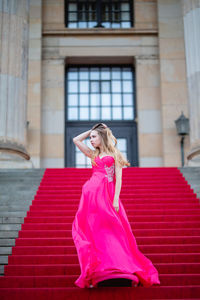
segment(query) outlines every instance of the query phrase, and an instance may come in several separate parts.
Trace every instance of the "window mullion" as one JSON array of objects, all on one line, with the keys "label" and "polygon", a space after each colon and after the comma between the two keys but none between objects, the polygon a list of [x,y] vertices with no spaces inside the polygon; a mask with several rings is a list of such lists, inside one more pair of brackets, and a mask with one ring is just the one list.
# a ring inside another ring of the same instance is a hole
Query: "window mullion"
[{"label": "window mullion", "polygon": [[[102,99],[101,86],[101,79],[99,79],[99,90],[100,104],[100,121],[102,118]],[[101,70],[101,68],[99,69]],[[100,72],[101,75],[101,71]]]},{"label": "window mullion", "polygon": [[109,0],[109,5],[108,3],[109,7],[109,18],[110,28],[112,28],[112,18],[113,14],[112,9],[113,8],[112,5],[112,0]]},{"label": "window mullion", "polygon": [[78,82],[78,120],[80,120],[80,68],[78,68],[78,80],[77,78]]},{"label": "window mullion", "polygon": [[131,27],[134,27],[134,2],[132,1],[128,2],[130,3],[130,15]]},{"label": "window mullion", "polygon": [[[111,102],[110,100],[111,112],[111,120],[113,120],[113,94],[111,88],[111,78],[109,81],[110,98]],[[111,67],[110,69],[110,74],[111,72]]]},{"label": "window mullion", "polygon": [[96,9],[97,21],[97,25],[94,27],[103,27],[101,24],[102,20],[101,13],[102,13],[101,4],[101,0],[97,0],[96,3]]}]

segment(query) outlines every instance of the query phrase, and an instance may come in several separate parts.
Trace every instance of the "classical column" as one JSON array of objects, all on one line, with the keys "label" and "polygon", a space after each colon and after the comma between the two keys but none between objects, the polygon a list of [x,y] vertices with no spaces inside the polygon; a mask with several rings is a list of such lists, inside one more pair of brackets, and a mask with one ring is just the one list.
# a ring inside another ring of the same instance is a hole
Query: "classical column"
[{"label": "classical column", "polygon": [[190,114],[190,143],[191,147],[187,157],[189,161],[188,165],[195,166],[200,166],[200,0],[182,0],[182,4],[184,25],[185,46],[186,54],[187,77],[188,85],[189,108]]},{"label": "classical column", "polygon": [[20,157],[29,161],[30,157],[26,149],[26,142],[27,120],[26,115],[27,107],[27,82],[28,52],[29,12],[29,0],[0,0],[0,167],[2,161],[5,161],[5,157],[12,159],[12,157]]}]

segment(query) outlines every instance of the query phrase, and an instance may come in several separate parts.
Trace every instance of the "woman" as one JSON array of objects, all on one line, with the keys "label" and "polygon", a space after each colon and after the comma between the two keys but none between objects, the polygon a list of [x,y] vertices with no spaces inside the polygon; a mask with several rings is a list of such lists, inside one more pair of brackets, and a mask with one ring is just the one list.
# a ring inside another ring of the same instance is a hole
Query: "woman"
[{"label": "woman", "polygon": [[[76,247],[80,265],[81,273],[75,284],[81,288],[88,287],[98,287],[104,282],[111,280],[129,280],[132,286],[142,285],[147,287],[153,284],[160,284],[158,276],[158,272],[150,260],[141,253],[138,248],[122,203],[119,197],[121,188],[123,166],[130,166],[130,164],[116,147],[117,141],[113,135],[111,129],[102,123],[98,123],[89,130],[73,138],[74,143],[87,157],[91,158],[93,172],[91,178],[83,185],[81,198],[79,204],[78,210],[72,225],[72,236]],[[82,141],[90,135],[90,141],[95,150],[90,149]]]}]

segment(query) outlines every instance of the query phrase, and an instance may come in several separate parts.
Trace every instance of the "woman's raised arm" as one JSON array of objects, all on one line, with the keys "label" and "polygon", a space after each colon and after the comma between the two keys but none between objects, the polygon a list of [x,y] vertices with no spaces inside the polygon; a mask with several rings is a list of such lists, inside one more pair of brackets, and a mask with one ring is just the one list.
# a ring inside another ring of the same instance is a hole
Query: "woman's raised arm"
[{"label": "woman's raised arm", "polygon": [[92,156],[92,154],[93,150],[91,149],[84,143],[82,141],[87,138],[90,134],[90,132],[93,130],[91,129],[87,131],[86,131],[75,137],[73,139],[74,144],[87,156],[91,158]]}]

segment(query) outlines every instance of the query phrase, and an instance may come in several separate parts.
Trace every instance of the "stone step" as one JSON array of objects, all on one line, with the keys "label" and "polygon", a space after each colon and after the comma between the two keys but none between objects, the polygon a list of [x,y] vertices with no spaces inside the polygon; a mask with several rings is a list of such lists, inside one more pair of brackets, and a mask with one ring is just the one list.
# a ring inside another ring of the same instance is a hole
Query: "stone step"
[{"label": "stone step", "polygon": [[[23,196],[15,195],[16,196],[2,197],[4,199],[1,199],[0,205],[9,205],[15,203],[13,202],[21,204],[25,203],[29,204],[32,200],[33,201],[35,195],[32,196],[24,194]],[[28,196],[31,199],[27,199]]]},{"label": "stone step", "polygon": [[39,178],[38,177],[39,175],[39,177],[43,174],[41,173],[37,173],[33,174],[29,173],[18,173],[20,172],[10,173],[11,174],[7,173],[7,175],[5,172],[4,175],[1,171],[0,169],[0,179],[4,179],[9,178],[13,180],[17,177],[20,182],[20,179],[26,179],[31,176],[34,180]]},{"label": "stone step", "polygon": [[[0,182],[3,183],[1,182],[8,180],[9,178],[10,182],[11,182],[16,184],[18,182],[19,184],[25,182],[25,181],[28,182],[30,177],[31,177],[34,183],[38,182],[38,178],[42,177],[38,174],[34,176],[32,176],[28,174],[27,174],[23,176],[22,176],[19,174],[13,174],[12,176],[8,175],[7,177],[4,173],[3,177],[1,174],[0,177]],[[16,178],[17,178],[17,182],[16,183]]]},{"label": "stone step", "polygon": [[1,182],[0,186],[1,188],[1,192],[5,191],[9,191],[9,190],[13,191],[14,190],[21,191],[21,189],[22,189],[27,192],[27,191],[31,192],[29,191],[33,192],[38,185],[38,183],[36,183],[32,184],[31,188],[30,186],[24,186],[24,184],[21,184],[19,185],[15,183],[16,184],[12,184],[12,186],[8,185],[6,187],[5,183],[5,181],[3,185],[2,184]]},{"label": "stone step", "polygon": [[1,205],[0,208],[0,217],[25,217],[26,215],[26,211],[1,211]]},{"label": "stone step", "polygon": [[[39,182],[38,177],[39,176],[38,174],[35,178],[30,175],[27,174],[26,177],[22,178],[18,175],[15,176],[20,178],[17,179],[19,185],[20,184],[24,184],[29,182],[29,181],[27,177],[32,178],[32,184],[34,184],[34,185],[38,183]],[[16,181],[16,177],[15,179],[14,176],[12,178],[8,176],[9,177],[1,177],[0,175],[0,185],[2,185],[9,181],[10,185],[12,184],[17,185]]]},{"label": "stone step", "polygon": [[11,212],[16,211],[14,212],[21,211],[27,211],[28,207],[29,209],[30,203],[26,203],[25,205],[21,205],[19,202],[19,205],[0,205],[0,211],[2,212],[6,211],[4,212]]},{"label": "stone step", "polygon": [[13,168],[11,169],[7,168],[9,169],[4,168],[6,169],[1,169],[0,174],[4,174],[5,173],[9,175],[10,174],[18,173],[23,174],[25,174],[30,173],[31,175],[38,174],[38,173],[43,174],[45,170],[45,169],[40,168],[34,169],[17,169]]},{"label": "stone step", "polygon": [[17,231],[21,230],[21,224],[0,224],[0,231],[4,232],[5,231]]},{"label": "stone step", "polygon": [[[17,195],[9,196],[5,195],[1,196],[1,201],[0,203],[3,205],[8,202],[9,204],[12,203],[17,203],[21,202],[28,203],[34,199],[35,194],[33,195],[29,195],[23,194],[25,195]],[[27,198],[28,196],[29,198],[29,199]]]},{"label": "stone step", "polygon": [[29,206],[32,203],[33,199],[31,200],[17,199],[11,198],[13,199],[9,201],[8,199],[3,199],[3,200],[1,199],[0,205],[5,206],[9,206],[14,205],[14,206],[18,205],[18,204],[23,206],[25,205]]},{"label": "stone step", "polygon": [[6,193],[8,194],[2,197],[2,201],[5,200],[9,201],[18,200],[18,199],[20,200],[24,200],[28,201],[29,200],[33,200],[35,195],[35,192],[28,192],[26,193],[25,191],[23,195],[20,194],[23,192],[16,192],[14,195],[14,191],[11,193]]},{"label": "stone step", "polygon": [[4,264],[2,265],[0,265],[0,276],[3,276],[4,274]]},{"label": "stone step", "polygon": [[8,256],[6,256],[2,255],[2,257],[0,254],[0,262],[1,266],[3,264],[5,264],[3,265],[8,264]]},{"label": "stone step", "polygon": [[4,224],[9,223],[16,224],[20,224],[24,223],[24,217],[0,217],[0,223]]},{"label": "stone step", "polygon": [[0,238],[17,238],[19,234],[18,231],[4,230],[5,231],[1,230],[0,231]]},{"label": "stone step", "polygon": [[15,169],[0,169],[0,189],[1,193],[0,200],[0,276],[4,275],[4,265],[7,264],[8,259],[8,255],[12,254],[12,248],[15,244],[15,240],[18,236],[18,233],[21,228],[21,224],[24,223],[24,218],[33,200],[44,173],[45,169],[21,169],[23,170]]},{"label": "stone step", "polygon": [[[13,179],[13,181],[9,179],[11,178],[6,178],[8,179],[0,179],[0,186],[1,188],[5,188],[6,187],[5,184],[9,184],[7,185],[11,188],[14,187],[19,187],[17,186],[21,187],[20,186],[26,189],[27,187],[26,185],[30,183],[29,182],[27,179],[23,181],[21,180],[18,181],[18,185]],[[28,187],[30,188],[37,186],[39,182],[37,181],[39,180],[32,180],[32,185]],[[9,183],[8,182],[9,180]]]},{"label": "stone step", "polygon": [[10,246],[6,247],[2,246],[1,248],[0,246],[0,255],[6,255],[4,254],[11,255],[12,253],[12,247]]},{"label": "stone step", "polygon": [[5,239],[7,238],[3,239],[5,238],[0,238],[0,246],[6,247],[7,246],[15,246],[15,238],[13,238]]},{"label": "stone step", "polygon": [[200,167],[182,167],[178,169],[180,170],[180,171],[184,177],[190,185],[194,192],[200,200]]}]

